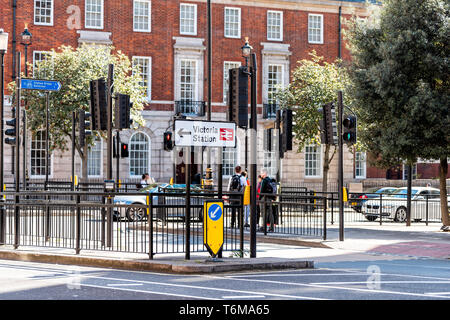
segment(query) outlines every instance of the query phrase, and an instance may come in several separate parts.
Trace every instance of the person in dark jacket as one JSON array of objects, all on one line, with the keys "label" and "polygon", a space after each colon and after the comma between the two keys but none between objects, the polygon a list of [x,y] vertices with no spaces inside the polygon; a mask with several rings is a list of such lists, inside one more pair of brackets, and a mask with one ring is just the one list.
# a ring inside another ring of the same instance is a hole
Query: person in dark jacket
[{"label": "person in dark jacket", "polygon": [[[261,208],[265,209],[266,213],[266,217],[268,218],[270,225],[269,232],[273,232],[274,230],[274,218],[272,210],[272,196],[268,195],[273,193],[272,190],[273,192],[271,185],[272,180],[268,175],[267,169],[262,169],[261,174],[262,181],[261,182],[261,188],[260,201],[265,201],[260,205],[264,206]],[[264,224],[263,226],[260,230],[261,231],[265,230],[264,229]],[[263,221],[263,223],[266,223],[266,221]],[[264,209],[263,212],[264,214]]]}]

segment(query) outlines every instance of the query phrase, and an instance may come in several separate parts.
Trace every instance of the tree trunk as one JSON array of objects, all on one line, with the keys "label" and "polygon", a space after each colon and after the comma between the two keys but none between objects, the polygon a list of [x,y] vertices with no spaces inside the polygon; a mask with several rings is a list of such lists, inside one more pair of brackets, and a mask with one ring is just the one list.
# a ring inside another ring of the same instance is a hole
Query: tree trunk
[{"label": "tree trunk", "polygon": [[326,144],[328,145],[325,145],[325,149],[323,165],[322,192],[326,193],[328,189],[327,190],[328,182],[328,175],[330,162],[329,157],[330,145]]},{"label": "tree trunk", "polygon": [[439,174],[440,182],[440,195],[441,213],[442,221],[444,226],[450,226],[450,219],[448,211],[448,201],[447,197],[446,180],[448,172],[448,166],[447,157],[441,157],[440,160]]}]

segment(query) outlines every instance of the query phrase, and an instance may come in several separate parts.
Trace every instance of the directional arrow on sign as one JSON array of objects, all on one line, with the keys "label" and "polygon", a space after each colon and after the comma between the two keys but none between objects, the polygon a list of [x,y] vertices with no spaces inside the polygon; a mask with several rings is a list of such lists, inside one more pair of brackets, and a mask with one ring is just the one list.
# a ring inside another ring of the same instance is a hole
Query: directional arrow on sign
[{"label": "directional arrow on sign", "polygon": [[191,135],[191,132],[189,131],[183,131],[183,128],[181,128],[178,132],[177,134],[181,137],[183,137],[183,135]]}]

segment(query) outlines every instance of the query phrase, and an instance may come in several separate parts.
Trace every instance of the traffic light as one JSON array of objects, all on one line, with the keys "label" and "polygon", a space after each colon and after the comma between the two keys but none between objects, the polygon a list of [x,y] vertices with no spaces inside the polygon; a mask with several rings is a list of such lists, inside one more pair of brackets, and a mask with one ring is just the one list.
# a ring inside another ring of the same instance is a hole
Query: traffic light
[{"label": "traffic light", "polygon": [[164,149],[165,151],[169,151],[173,150],[172,132],[164,132],[163,141],[164,145]]},{"label": "traffic light", "polygon": [[118,94],[117,97],[116,101],[115,116],[115,129],[129,129],[132,122],[130,118],[130,112],[132,105],[130,101],[130,96],[128,95],[122,94]]},{"label": "traffic light", "polygon": [[124,143],[121,143],[121,158],[125,158],[129,157],[129,153],[128,144]]},{"label": "traffic light", "polygon": [[91,116],[91,114],[84,111],[85,110],[80,110],[78,114],[79,136],[79,143],[80,147],[84,147],[86,142],[86,136],[90,135],[92,134],[91,130],[86,130],[90,128],[91,124],[92,123],[88,120]]},{"label": "traffic light", "polygon": [[248,124],[248,77],[245,72],[246,68],[244,67],[240,67],[238,68],[233,68],[229,70],[229,121],[235,122],[237,126],[243,128],[247,128]]},{"label": "traffic light", "polygon": [[292,110],[288,109],[283,109],[281,115],[282,115],[281,119],[282,141],[283,146],[283,150],[286,151],[292,150],[293,142],[293,134],[292,130],[293,120],[293,114]]},{"label": "traffic light", "polygon": [[357,137],[356,129],[357,127],[357,120],[356,116],[352,115],[345,115],[343,121],[343,141],[349,145],[352,145],[356,143]]},{"label": "traffic light", "polygon": [[334,145],[338,145],[337,136],[336,113],[335,107],[333,103],[329,103],[325,105],[320,110],[319,108],[319,112],[322,112],[323,118],[318,122],[320,123],[321,139],[322,144]]},{"label": "traffic light", "polygon": [[6,121],[6,125],[12,127],[10,128],[5,130],[5,135],[7,136],[11,136],[14,138],[10,138],[6,137],[5,139],[5,143],[11,145],[16,145],[16,137],[15,139],[16,133],[16,118],[12,118],[14,119],[8,120]]},{"label": "traffic light", "polygon": [[96,80],[90,80],[90,103],[91,111],[90,109],[91,117],[91,130],[107,130],[107,106],[106,83],[104,79],[100,79]]}]

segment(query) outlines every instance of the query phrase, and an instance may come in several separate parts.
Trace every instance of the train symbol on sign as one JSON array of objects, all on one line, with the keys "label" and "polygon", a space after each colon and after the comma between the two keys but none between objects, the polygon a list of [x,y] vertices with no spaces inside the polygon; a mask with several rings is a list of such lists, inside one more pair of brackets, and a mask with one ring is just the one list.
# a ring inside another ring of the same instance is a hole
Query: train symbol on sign
[{"label": "train symbol on sign", "polygon": [[222,215],[222,209],[218,204],[214,204],[209,207],[208,214],[209,218],[213,221],[216,221],[220,219]]}]

